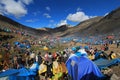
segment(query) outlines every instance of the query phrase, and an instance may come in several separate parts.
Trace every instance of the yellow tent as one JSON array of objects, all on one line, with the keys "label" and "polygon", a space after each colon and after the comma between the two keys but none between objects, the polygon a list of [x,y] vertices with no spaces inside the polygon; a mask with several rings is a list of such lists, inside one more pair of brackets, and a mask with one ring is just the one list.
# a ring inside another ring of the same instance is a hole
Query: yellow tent
[{"label": "yellow tent", "polygon": [[48,47],[44,46],[43,49],[45,51],[49,50],[48,49]]}]

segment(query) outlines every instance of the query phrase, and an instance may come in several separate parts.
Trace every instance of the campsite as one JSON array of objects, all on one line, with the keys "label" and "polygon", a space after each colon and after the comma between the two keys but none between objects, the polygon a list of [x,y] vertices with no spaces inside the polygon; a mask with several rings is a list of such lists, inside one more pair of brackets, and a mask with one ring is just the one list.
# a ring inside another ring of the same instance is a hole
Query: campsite
[{"label": "campsite", "polygon": [[[78,64],[84,64],[84,57],[82,62],[82,58],[82,57],[86,56],[87,58],[91,60],[88,60],[89,64],[92,60],[94,64],[90,64],[89,67],[95,64],[97,67],[98,72],[95,72],[95,75],[98,74],[98,76],[103,77],[104,74],[105,78],[105,79],[102,80],[119,80],[120,69],[119,71],[120,65],[119,66],[120,60],[120,46],[118,45],[117,44],[119,40],[116,36],[108,38],[108,36],[104,36],[94,37],[94,36],[89,38],[89,40],[87,37],[83,38],[76,37],[60,38],[61,37],[52,38],[48,36],[47,36],[42,39],[38,39],[30,35],[20,31],[13,29],[14,31],[9,27],[9,29],[3,28],[1,26],[1,34],[2,32],[1,39],[1,52],[5,54],[0,55],[1,62],[4,60],[3,63],[4,64],[3,68],[1,63],[1,69],[2,70],[0,74],[1,78],[1,80],[5,79],[16,80],[22,80],[20,79],[29,80],[39,80],[37,76],[36,78],[35,75],[37,75],[37,71],[39,68],[37,63],[33,63],[33,64],[31,67],[31,64],[34,60],[35,56],[37,56],[40,54],[44,61],[49,61],[49,65],[50,64],[52,60],[54,64],[59,64],[53,60],[52,59],[52,58],[56,60],[64,63],[62,67],[64,66],[63,71],[64,75],[60,73],[55,69],[57,67],[50,67],[53,68],[54,76],[56,73],[56,76],[51,77],[56,80],[58,79],[56,78],[61,78],[61,79],[65,78],[66,80],[70,80],[69,76],[66,75],[68,74],[70,74],[69,69],[70,63],[66,63],[67,59],[69,60],[70,55],[73,53],[74,49],[77,50],[78,50],[75,54],[80,57],[80,63]],[[114,51],[115,55],[113,58],[110,58],[109,54],[110,56],[111,51]],[[42,72],[39,72],[40,74],[45,72],[47,69],[46,67],[44,70],[45,65],[40,65],[43,66]],[[83,70],[83,73],[80,73],[83,74],[87,74],[87,72],[85,73],[84,70],[84,69],[88,69],[89,70],[89,68],[88,68],[79,68]],[[86,49],[88,51],[87,55],[83,55],[87,52],[83,51],[82,50],[82,49]],[[85,77],[85,79],[83,75],[83,80],[88,80],[89,77]],[[97,78],[94,78],[92,74],[92,80],[97,80]],[[90,68],[90,71],[91,73],[91,70],[94,70],[94,66],[93,68]],[[73,80],[78,80],[76,76]],[[21,39],[19,41],[18,38],[20,35]],[[68,64],[68,66],[69,67],[65,68],[65,62],[67,67]],[[71,53],[72,48],[74,48],[73,50]],[[31,62],[27,62],[25,61],[27,61],[32,61]],[[48,63],[48,62],[47,63],[43,63],[47,65]],[[17,64],[16,61],[16,60],[18,60]],[[42,63],[40,60],[40,64]],[[79,72],[76,74],[79,74],[80,76]],[[43,79],[44,80],[46,78],[43,78]],[[6,36],[8,36],[10,37],[6,37]],[[101,41],[100,39],[102,37]],[[81,52],[78,51],[81,50]],[[74,64],[72,61],[71,64],[73,63]],[[35,64],[36,66],[36,67],[34,66]],[[83,66],[85,67],[87,65]],[[41,76],[44,77],[45,77],[46,76]],[[80,78],[80,77],[81,76],[77,77]],[[65,76],[63,77],[60,76]],[[94,51],[94,55],[93,53]]]},{"label": "campsite", "polygon": [[[49,0],[2,0],[0,2],[0,80],[120,80],[120,6],[119,1],[114,2],[106,0],[105,2],[99,1],[95,2],[96,4],[87,0],[87,6],[85,1],[75,1],[71,2],[67,0],[66,1],[58,0],[55,1]],[[109,3],[112,5],[105,6],[105,3]],[[61,4],[67,4],[62,6]]]}]

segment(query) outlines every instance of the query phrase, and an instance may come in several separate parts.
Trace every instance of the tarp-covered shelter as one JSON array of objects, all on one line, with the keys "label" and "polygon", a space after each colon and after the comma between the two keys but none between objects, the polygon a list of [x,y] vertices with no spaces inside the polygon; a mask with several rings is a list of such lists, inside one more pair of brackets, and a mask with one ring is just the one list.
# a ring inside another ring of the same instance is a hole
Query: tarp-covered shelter
[{"label": "tarp-covered shelter", "polygon": [[98,80],[102,78],[103,78],[103,74],[101,73],[99,69],[92,61],[85,57],[79,57],[74,54],[67,60],[66,64],[69,76],[70,76],[72,80]]},{"label": "tarp-covered shelter", "polygon": [[11,69],[4,71],[0,72],[0,80],[35,80],[35,77],[37,73],[38,68],[38,64],[36,63],[34,63],[32,68],[28,69],[24,67],[19,69]]},{"label": "tarp-covered shelter", "polygon": [[112,59],[114,60],[109,60],[101,58],[99,59],[94,61],[95,64],[101,69],[103,69],[110,66],[115,65],[120,63],[120,58]]}]

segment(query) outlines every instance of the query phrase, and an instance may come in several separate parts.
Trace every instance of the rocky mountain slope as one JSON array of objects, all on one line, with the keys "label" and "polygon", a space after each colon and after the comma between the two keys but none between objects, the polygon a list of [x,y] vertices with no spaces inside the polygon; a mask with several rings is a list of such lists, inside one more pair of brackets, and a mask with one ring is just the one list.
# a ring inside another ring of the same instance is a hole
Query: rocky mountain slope
[{"label": "rocky mountain slope", "polygon": [[44,35],[48,34],[48,32],[44,30],[39,30],[26,26],[19,23],[7,17],[0,15],[0,28],[4,28],[7,27],[5,28],[15,29],[26,32],[29,34],[39,36],[46,34]]},{"label": "rocky mountain slope", "polygon": [[88,20],[84,21],[73,27],[69,27],[68,25],[63,25],[59,27],[53,28],[55,29],[49,28],[40,29],[36,29],[29,27],[25,26],[10,19],[4,16],[0,15],[0,25],[3,26],[8,26],[6,27],[12,26],[20,30],[22,30],[26,31],[31,34],[34,35],[43,36],[47,35],[58,36],[64,37],[69,36],[78,36],[89,35],[87,36],[92,35],[97,35],[106,34],[119,33],[120,31],[120,8],[117,9],[111,12],[107,15],[102,17],[95,17]]},{"label": "rocky mountain slope", "polygon": [[120,32],[120,8],[119,8],[115,10],[110,13],[104,17],[99,21],[97,23],[89,25],[92,26],[84,32],[89,33],[90,31],[90,34],[105,34],[118,33]]}]

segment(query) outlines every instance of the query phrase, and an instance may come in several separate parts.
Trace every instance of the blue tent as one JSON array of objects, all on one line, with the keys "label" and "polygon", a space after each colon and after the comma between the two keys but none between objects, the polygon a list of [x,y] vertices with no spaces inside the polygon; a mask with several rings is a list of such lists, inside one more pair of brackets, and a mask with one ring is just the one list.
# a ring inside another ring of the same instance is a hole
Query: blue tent
[{"label": "blue tent", "polygon": [[30,75],[35,76],[37,73],[39,66],[38,62],[34,62],[32,66],[30,67],[29,71]]},{"label": "blue tent", "polygon": [[76,74],[78,73],[74,71],[78,70],[77,69],[75,65],[76,65],[75,62],[76,61],[77,63],[78,59],[77,56],[73,54],[74,55],[70,56],[66,63],[67,71],[68,69],[68,74],[71,76],[72,80],[77,80]]},{"label": "blue tent", "polygon": [[10,69],[3,72],[0,72],[0,77],[10,76],[11,75],[15,75],[19,73],[19,71],[15,69]]},{"label": "blue tent", "polygon": [[15,69],[10,69],[3,72],[0,72],[0,80],[7,80],[5,79],[10,80],[17,80],[16,77],[12,77],[18,74],[19,72],[19,70]]},{"label": "blue tent", "polygon": [[24,68],[19,69],[19,74],[16,75],[18,76],[30,76],[30,74],[29,70],[23,67]]},{"label": "blue tent", "polygon": [[16,42],[18,41],[14,42],[15,45],[19,45],[20,43],[21,42]]},{"label": "blue tent", "polygon": [[26,45],[21,43],[19,47],[22,48],[26,48]]},{"label": "blue tent", "polygon": [[68,68],[68,73],[70,76],[72,80],[98,80],[102,78],[103,78],[103,74],[101,73],[99,69],[92,61],[85,57],[79,57],[75,55],[75,56],[70,57],[67,61],[66,64],[67,70]]},{"label": "blue tent", "polygon": [[99,59],[94,61],[94,62],[100,69],[104,69],[105,68],[113,65],[118,64],[120,63],[120,58],[112,59],[114,60],[109,60],[101,58]]},{"label": "blue tent", "polygon": [[[15,79],[13,80],[30,80],[30,73],[28,69],[23,67],[24,68],[19,69],[19,73],[17,75],[13,77]],[[16,76],[16,79],[15,78]],[[34,80],[34,79],[33,78],[33,80]]]},{"label": "blue tent", "polygon": [[37,73],[37,67],[38,67],[37,63],[34,63],[36,66],[30,69],[24,68],[25,67],[18,69],[11,69],[7,70],[4,72],[0,72],[0,80],[2,80],[7,77],[8,80],[35,80],[34,76],[35,77]]},{"label": "blue tent", "polygon": [[26,45],[26,48],[31,48],[31,46],[30,45]]}]

